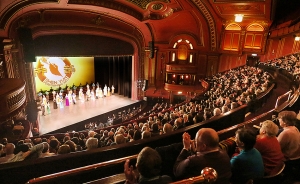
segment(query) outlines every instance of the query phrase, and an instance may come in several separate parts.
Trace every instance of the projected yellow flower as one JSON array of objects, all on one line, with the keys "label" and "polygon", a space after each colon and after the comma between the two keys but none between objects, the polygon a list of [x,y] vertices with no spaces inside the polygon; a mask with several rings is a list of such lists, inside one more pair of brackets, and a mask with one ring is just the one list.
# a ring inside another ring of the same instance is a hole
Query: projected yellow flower
[{"label": "projected yellow flower", "polygon": [[41,57],[37,62],[37,64],[34,70],[36,75],[39,79],[40,81],[49,86],[59,86],[67,83],[70,78],[75,71],[75,67],[71,63],[68,58],[54,57]]}]

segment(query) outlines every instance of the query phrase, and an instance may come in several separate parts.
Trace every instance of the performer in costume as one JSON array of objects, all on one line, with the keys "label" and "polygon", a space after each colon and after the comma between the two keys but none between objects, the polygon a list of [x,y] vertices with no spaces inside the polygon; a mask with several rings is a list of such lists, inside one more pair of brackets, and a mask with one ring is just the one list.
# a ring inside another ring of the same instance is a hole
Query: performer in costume
[{"label": "performer in costume", "polygon": [[69,95],[67,93],[65,96],[65,100],[66,106],[69,106]]},{"label": "performer in costume", "polygon": [[46,107],[47,103],[47,100],[45,96],[43,94],[42,101],[43,105],[44,103],[44,107]]},{"label": "performer in costume", "polygon": [[84,95],[82,87],[81,87],[79,91],[79,101],[80,99],[83,103],[84,99]]},{"label": "performer in costume", "polygon": [[90,89],[88,88],[86,92],[86,101],[89,101],[91,93],[90,94]]},{"label": "performer in costume", "polygon": [[86,88],[87,86],[86,97],[86,101],[89,101],[90,95],[90,91],[88,83],[87,85]]},{"label": "performer in costume", "polygon": [[101,88],[99,88],[99,97],[102,98],[103,98],[103,92]]},{"label": "performer in costume", "polygon": [[68,94],[69,104],[69,105],[73,104],[71,103],[72,101],[72,90],[70,90]]},{"label": "performer in costume", "polygon": [[100,94],[99,87],[100,86],[97,86],[96,91],[96,99],[98,99]]},{"label": "performer in costume", "polygon": [[103,94],[105,98],[107,95],[107,87],[105,83],[105,86],[103,90]]},{"label": "performer in costume", "polygon": [[52,92],[53,96],[53,109],[57,109],[57,103],[56,96],[56,92],[54,91]]},{"label": "performer in costume", "polygon": [[110,87],[108,87],[107,90],[107,96],[110,96],[111,95],[110,91]]},{"label": "performer in costume", "polygon": [[51,112],[50,108],[50,104],[48,100],[47,102],[47,106],[46,107],[47,109],[47,113],[50,114]]},{"label": "performer in costume", "polygon": [[72,94],[72,100],[73,104],[76,104],[76,93],[74,91]]},{"label": "performer in costume", "polygon": [[111,94],[113,95],[114,93],[114,89],[115,89],[113,85],[112,86],[111,88],[112,90]]},{"label": "performer in costume", "polygon": [[45,106],[42,102],[41,104],[41,107],[42,115],[45,116]]},{"label": "performer in costume", "polygon": [[59,97],[60,108],[64,108],[63,101],[63,96],[62,92],[60,92]]},{"label": "performer in costume", "polygon": [[91,100],[95,100],[95,97],[94,90],[91,90],[90,95],[91,93],[90,97],[91,95]]}]

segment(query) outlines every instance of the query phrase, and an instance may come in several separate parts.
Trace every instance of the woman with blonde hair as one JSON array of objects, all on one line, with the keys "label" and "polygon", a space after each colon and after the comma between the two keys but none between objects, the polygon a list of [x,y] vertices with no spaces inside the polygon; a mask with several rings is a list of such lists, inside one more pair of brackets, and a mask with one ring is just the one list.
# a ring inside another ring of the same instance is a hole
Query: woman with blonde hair
[{"label": "woman with blonde hair", "polygon": [[259,134],[257,137],[256,143],[254,147],[261,153],[263,159],[265,175],[270,175],[278,165],[282,164],[283,160],[284,157],[279,143],[276,137],[277,133],[278,135],[279,128],[274,122],[270,120],[265,120],[267,121],[262,122],[262,125],[260,129]]}]

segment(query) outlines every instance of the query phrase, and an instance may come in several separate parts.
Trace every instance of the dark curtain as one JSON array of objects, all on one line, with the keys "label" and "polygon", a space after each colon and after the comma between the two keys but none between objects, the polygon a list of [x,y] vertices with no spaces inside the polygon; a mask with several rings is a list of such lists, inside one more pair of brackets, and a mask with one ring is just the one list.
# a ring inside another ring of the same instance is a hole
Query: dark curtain
[{"label": "dark curtain", "polygon": [[132,56],[113,56],[109,57],[95,57],[95,81],[99,83],[102,89],[106,83],[107,86],[111,88],[113,84],[115,88],[115,93],[131,98],[132,72]]}]

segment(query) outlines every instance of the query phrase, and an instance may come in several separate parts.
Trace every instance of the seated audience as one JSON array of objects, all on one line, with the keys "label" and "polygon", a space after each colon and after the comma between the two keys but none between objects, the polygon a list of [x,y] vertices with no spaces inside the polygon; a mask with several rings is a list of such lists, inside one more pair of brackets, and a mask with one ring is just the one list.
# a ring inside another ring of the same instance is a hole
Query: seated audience
[{"label": "seated audience", "polygon": [[[43,142],[34,146],[30,149],[29,149],[28,145],[25,144],[19,145],[15,148],[15,152],[16,154],[10,159],[6,162],[13,162],[22,161],[28,157],[31,156],[33,157],[30,158],[38,158],[44,148]],[[37,154],[37,156],[33,156],[31,155],[34,155]]]},{"label": "seated audience", "polygon": [[137,177],[134,173],[133,166],[129,166],[129,160],[126,160],[125,164],[124,165],[124,171],[126,178],[126,184],[137,184],[135,183],[144,184],[166,184],[171,182],[171,178],[170,177],[165,175],[161,176],[159,175],[161,170],[161,165],[162,161],[160,156],[157,151],[149,147],[144,147],[138,155],[137,160],[136,167],[139,175]]},{"label": "seated audience", "polygon": [[283,153],[282,153],[280,145],[276,137],[277,134],[279,129],[277,125],[273,122],[269,120],[263,122],[261,127],[259,131],[259,135],[257,136],[256,143],[254,147],[261,153],[263,159],[265,175],[270,175],[275,168],[276,171],[276,166],[280,165],[283,161]]},{"label": "seated audience", "polygon": [[[216,131],[210,128],[201,128],[197,133],[195,139],[195,145],[188,133],[183,133],[183,148],[176,160],[174,167],[174,174],[177,179],[183,179],[201,175],[200,174],[202,169],[206,167],[211,167],[215,169],[218,174],[218,178],[215,183],[229,184],[229,180],[231,176],[230,159],[228,155],[224,152],[219,149],[219,139],[218,135]],[[196,154],[191,154],[191,150],[192,152],[195,147]]]},{"label": "seated audience", "polygon": [[258,150],[254,148],[254,146],[256,142],[256,133],[253,131],[249,129],[245,128],[242,128],[236,131],[236,143],[239,149],[240,149],[240,153],[236,156],[235,156],[230,160],[232,172],[231,183],[234,184],[243,184],[252,179],[256,179],[261,178],[264,176],[264,166],[263,162],[262,157]]}]

